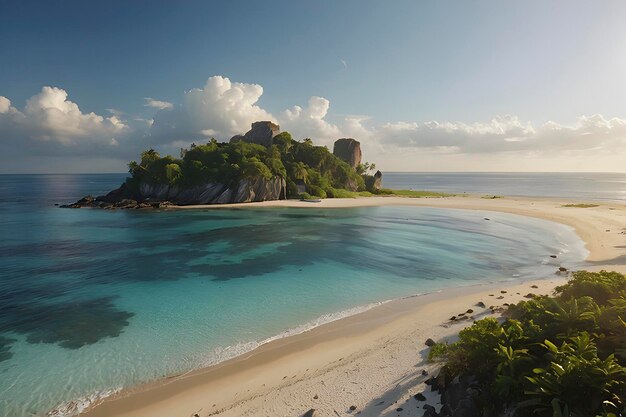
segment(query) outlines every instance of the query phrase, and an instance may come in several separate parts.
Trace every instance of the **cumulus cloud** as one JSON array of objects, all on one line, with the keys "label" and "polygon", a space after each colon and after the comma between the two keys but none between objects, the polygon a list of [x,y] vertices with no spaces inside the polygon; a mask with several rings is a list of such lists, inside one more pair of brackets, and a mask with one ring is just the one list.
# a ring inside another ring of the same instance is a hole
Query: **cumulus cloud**
[{"label": "cumulus cloud", "polygon": [[263,93],[263,88],[257,84],[231,82],[228,78],[220,76],[214,76],[209,78],[203,87],[193,89],[185,93],[181,105],[174,108],[161,110],[155,115],[150,134],[161,143],[177,140],[194,140],[205,137],[215,137],[219,139],[226,140],[232,136],[249,130],[251,122],[263,120],[277,121],[270,113],[256,104]]},{"label": "cumulus cloud", "polygon": [[489,122],[468,124],[457,122],[443,122],[431,121],[420,124],[413,122],[386,123],[375,129],[375,134],[381,141],[403,148],[444,148],[451,152],[464,153],[490,153],[519,151],[536,152],[556,150],[568,151],[607,148],[626,145],[626,120],[617,118],[607,119],[598,114],[591,116],[583,116],[571,125],[564,125],[554,122],[547,122],[535,128],[530,122],[523,123],[515,116],[496,117]]},{"label": "cumulus cloud", "polygon": [[174,104],[166,101],[158,100],[148,97],[147,97],[143,99],[145,100],[144,106],[159,109],[172,109]]},{"label": "cumulus cloud", "polygon": [[0,97],[0,136],[4,138],[14,138],[14,140],[34,144],[41,144],[47,142],[65,146],[97,142],[110,143],[116,136],[124,133],[127,127],[123,121],[116,116],[104,117],[91,112],[83,113],[76,104],[68,100],[66,91],[55,87],[42,87],[41,92],[28,99],[23,110],[19,110],[11,105],[10,101],[5,97]]},{"label": "cumulus cloud", "polygon": [[279,122],[282,129],[292,132],[297,137],[302,138],[307,137],[312,138],[326,142],[333,139],[336,139],[342,135],[342,131],[340,127],[325,120],[327,114],[330,107],[330,102],[326,98],[314,96],[309,99],[307,108],[303,108],[297,105],[284,111],[281,115]]},{"label": "cumulus cloud", "polygon": [[[366,158],[378,161],[381,168],[390,170],[433,169],[433,165],[422,165],[429,158],[443,158],[456,164],[465,160],[467,169],[481,169],[487,160],[506,161],[505,169],[524,169],[511,165],[530,155],[542,164],[572,155],[579,159],[589,155],[603,155],[604,161],[626,154],[626,119],[605,117],[601,115],[582,116],[567,125],[551,121],[536,125],[512,115],[497,116],[487,121],[469,123],[454,121],[397,121],[377,123],[367,116],[332,116],[330,100],[313,95],[305,105],[297,105],[274,114],[258,105],[264,89],[258,84],[233,82],[224,76],[209,77],[204,86],[185,92],[179,105],[146,97],[144,105],[157,111],[153,115],[127,116],[115,109],[108,109],[109,117],[81,111],[77,104],[69,100],[66,90],[54,87],[43,87],[39,93],[28,99],[20,110],[7,98],[0,95],[0,153],[5,161],[28,152],[32,155],[76,155],[82,158],[117,159],[120,166],[146,148],[153,147],[162,151],[176,153],[178,148],[213,137],[225,141],[235,134],[245,133],[254,121],[269,120],[277,123],[297,139],[312,138],[316,142],[332,147],[333,140],[342,137],[354,137],[362,142]],[[471,160],[479,165],[470,165]]]}]

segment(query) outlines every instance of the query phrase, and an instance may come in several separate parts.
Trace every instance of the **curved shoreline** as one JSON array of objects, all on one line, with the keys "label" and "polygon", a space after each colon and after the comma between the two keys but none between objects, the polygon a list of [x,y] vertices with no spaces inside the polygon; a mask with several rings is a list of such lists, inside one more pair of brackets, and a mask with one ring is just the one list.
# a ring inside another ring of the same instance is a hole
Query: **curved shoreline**
[{"label": "curved shoreline", "polygon": [[[366,311],[330,322],[299,334],[271,341],[245,354],[215,365],[126,390],[107,399],[87,412],[87,416],[118,416],[137,417],[207,415],[255,415],[261,413],[280,415],[304,413],[311,402],[321,410],[320,401],[312,401],[314,394],[304,394],[318,378],[340,378],[341,369],[351,365],[378,364],[390,350],[386,350],[390,341],[398,349],[395,355],[412,358],[421,351],[423,341],[428,337],[435,339],[449,337],[457,332],[462,324],[440,327],[446,318],[475,303],[474,299],[489,297],[489,293],[506,287],[512,293],[504,301],[517,302],[522,295],[513,296],[513,291],[524,294],[531,285],[538,285],[542,293],[548,293],[563,278],[522,283],[512,281],[448,289],[435,293],[394,300]],[[591,269],[615,269],[625,271],[626,237],[626,209],[616,204],[603,204],[593,209],[563,208],[561,202],[547,199],[504,199],[488,200],[472,197],[455,197],[419,199],[391,197],[369,197],[371,198],[326,200],[313,206],[292,200],[218,206],[188,206],[180,209],[199,209],[275,207],[340,208],[385,205],[407,205],[507,212],[554,221],[572,226],[587,245]],[[372,380],[364,391],[375,390],[391,382],[376,374],[366,377]],[[392,367],[396,376],[413,368],[408,364],[400,365],[401,361]],[[333,405],[354,399],[329,392]],[[406,338],[406,334],[423,335],[421,342]],[[266,403],[269,397],[283,405],[277,408]],[[337,384],[335,391],[343,386],[344,381]],[[287,398],[291,404],[285,404]]]}]

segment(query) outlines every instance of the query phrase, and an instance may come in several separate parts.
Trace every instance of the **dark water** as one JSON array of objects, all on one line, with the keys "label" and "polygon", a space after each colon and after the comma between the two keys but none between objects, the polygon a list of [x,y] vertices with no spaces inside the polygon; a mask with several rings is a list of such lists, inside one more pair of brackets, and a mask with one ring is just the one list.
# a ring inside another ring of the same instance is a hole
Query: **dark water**
[{"label": "dark water", "polygon": [[580,200],[626,201],[626,173],[403,173],[385,172],[383,176],[383,184],[385,188],[439,191],[443,192],[509,196],[552,197]]},{"label": "dark water", "polygon": [[[362,310],[380,301],[451,287],[518,277],[523,279],[553,273],[558,261],[574,267],[586,256],[582,243],[570,228],[558,224],[501,213],[407,207],[377,207],[329,210],[313,209],[234,209],[171,211],[60,209],[53,204],[72,202],[87,194],[100,195],[121,184],[125,174],[105,175],[0,175],[0,416],[24,417],[40,414],[54,408],[62,415],[70,415],[82,405],[122,388],[215,363],[250,350],[267,340],[292,334]],[[549,254],[560,255],[555,262]]]}]

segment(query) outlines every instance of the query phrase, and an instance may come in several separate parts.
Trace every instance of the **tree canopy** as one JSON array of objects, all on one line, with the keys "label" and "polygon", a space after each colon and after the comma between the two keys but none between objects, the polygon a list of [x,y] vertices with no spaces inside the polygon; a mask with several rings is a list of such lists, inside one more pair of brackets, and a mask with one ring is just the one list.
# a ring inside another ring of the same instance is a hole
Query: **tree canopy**
[{"label": "tree canopy", "polygon": [[233,143],[220,143],[212,138],[208,143],[200,145],[192,144],[189,149],[182,149],[178,158],[168,155],[163,157],[153,149],[146,150],[141,155],[139,162],[133,161],[128,164],[131,177],[128,181],[129,185],[142,183],[163,184],[187,188],[208,183],[222,183],[231,186],[246,178],[263,178],[268,179],[279,177],[286,179],[288,196],[294,196],[298,194],[297,184],[304,185],[309,194],[320,197],[340,195],[340,190],[363,191],[365,187],[361,169],[357,171],[348,164],[334,155],[324,146],[315,146],[309,138],[301,142],[294,140],[288,132],[283,132],[274,137],[271,147],[240,141]]}]

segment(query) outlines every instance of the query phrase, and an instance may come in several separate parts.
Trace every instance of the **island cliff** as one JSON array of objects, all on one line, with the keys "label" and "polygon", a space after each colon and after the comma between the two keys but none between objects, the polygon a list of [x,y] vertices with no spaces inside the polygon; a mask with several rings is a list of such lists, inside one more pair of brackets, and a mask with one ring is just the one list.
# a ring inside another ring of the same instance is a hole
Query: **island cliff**
[{"label": "island cliff", "polygon": [[88,207],[109,208],[137,208],[160,207],[171,205],[220,204],[255,202],[300,197],[342,197],[347,193],[368,190],[374,192],[380,189],[380,170],[375,176],[367,175],[370,164],[361,165],[361,144],[353,139],[340,139],[335,142],[333,154],[324,146],[315,146],[309,138],[301,142],[294,140],[288,132],[280,132],[280,127],[269,121],[254,122],[247,133],[233,136],[228,143],[219,143],[214,139],[203,145],[192,144],[189,149],[181,149],[180,158],[160,155],[152,149],[142,152],[140,162],[129,162],[130,177],[117,189],[98,197],[87,196],[77,202],[61,207],[72,208]]}]

